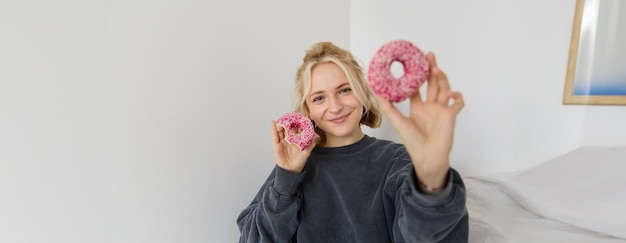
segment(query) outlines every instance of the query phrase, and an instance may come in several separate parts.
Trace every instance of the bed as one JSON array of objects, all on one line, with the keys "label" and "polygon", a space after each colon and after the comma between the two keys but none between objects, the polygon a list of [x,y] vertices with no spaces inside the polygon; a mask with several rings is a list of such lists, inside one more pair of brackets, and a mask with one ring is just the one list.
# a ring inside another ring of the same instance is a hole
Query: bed
[{"label": "bed", "polygon": [[464,178],[467,190],[467,206],[470,217],[470,242],[483,243],[531,242],[535,243],[550,242],[587,243],[626,243],[626,147],[607,148],[583,147],[524,171],[514,173],[471,176]]}]

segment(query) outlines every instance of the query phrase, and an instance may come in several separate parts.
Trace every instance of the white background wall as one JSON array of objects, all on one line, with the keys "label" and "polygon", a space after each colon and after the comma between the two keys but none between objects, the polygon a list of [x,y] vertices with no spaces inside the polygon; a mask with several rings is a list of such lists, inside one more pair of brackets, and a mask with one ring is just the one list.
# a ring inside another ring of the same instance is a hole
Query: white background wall
[{"label": "white background wall", "polygon": [[240,211],[248,205],[274,165],[270,142],[270,122],[292,108],[293,77],[306,49],[316,41],[329,40],[346,47],[349,43],[349,1],[319,1],[315,3],[286,1],[203,1],[199,0],[165,1],[132,0],[116,1],[40,0],[0,1],[0,243],[35,242],[129,242],[236,242],[239,235],[235,220]]},{"label": "white background wall", "polygon": [[[447,72],[454,87],[464,93],[467,105],[458,122],[452,165],[465,174],[510,171],[527,168],[582,145],[625,146],[625,107],[561,106],[575,0],[536,1],[471,1],[332,1],[305,3],[282,1],[126,1],[16,1],[0,0],[0,242],[235,242],[239,234],[234,219],[252,198],[273,166],[269,129],[270,121],[291,108],[293,77],[305,50],[316,41],[329,40],[353,50],[365,65],[379,46],[396,37],[411,40],[423,49],[437,53],[441,67]],[[388,126],[368,132],[378,137],[397,139]]]}]

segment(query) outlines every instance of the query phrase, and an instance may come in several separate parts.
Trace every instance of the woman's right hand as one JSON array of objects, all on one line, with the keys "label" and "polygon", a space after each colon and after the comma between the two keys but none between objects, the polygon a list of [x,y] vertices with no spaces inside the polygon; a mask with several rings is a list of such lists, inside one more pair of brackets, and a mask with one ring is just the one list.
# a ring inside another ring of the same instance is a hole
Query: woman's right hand
[{"label": "woman's right hand", "polygon": [[312,142],[305,150],[301,150],[299,146],[295,144],[291,144],[285,140],[285,131],[283,127],[277,125],[275,121],[272,121],[273,147],[275,159],[278,166],[286,170],[299,173],[303,171],[305,165],[316,143]]}]

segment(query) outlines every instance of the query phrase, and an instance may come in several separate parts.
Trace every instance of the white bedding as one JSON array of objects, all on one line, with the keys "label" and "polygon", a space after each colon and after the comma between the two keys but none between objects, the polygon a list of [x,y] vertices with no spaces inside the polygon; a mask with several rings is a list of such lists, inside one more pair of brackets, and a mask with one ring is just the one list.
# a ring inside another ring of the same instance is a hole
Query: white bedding
[{"label": "white bedding", "polygon": [[468,195],[467,205],[470,216],[470,242],[535,242],[626,243],[626,148],[581,148],[521,173],[469,177],[465,178]]}]

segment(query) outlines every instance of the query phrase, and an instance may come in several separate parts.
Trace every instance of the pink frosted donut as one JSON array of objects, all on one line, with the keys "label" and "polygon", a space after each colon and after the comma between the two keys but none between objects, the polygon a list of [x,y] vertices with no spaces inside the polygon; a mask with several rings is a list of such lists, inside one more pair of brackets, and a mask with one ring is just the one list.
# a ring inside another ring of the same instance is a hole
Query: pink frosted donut
[{"label": "pink frosted donut", "polygon": [[315,136],[314,128],[311,120],[302,114],[297,112],[294,112],[285,114],[278,119],[276,123],[281,126],[285,129],[285,138],[287,142],[298,145],[301,150],[305,150],[312,142]]},{"label": "pink frosted donut", "polygon": [[[370,62],[368,73],[368,79],[373,92],[377,94],[383,98],[392,102],[398,102],[402,101],[415,93],[428,77],[429,73],[429,64],[423,52],[409,41],[403,40],[395,40],[389,42],[381,47]],[[393,61],[398,61],[403,65],[404,71],[403,76],[398,79],[394,78],[390,70],[391,65]]]}]

